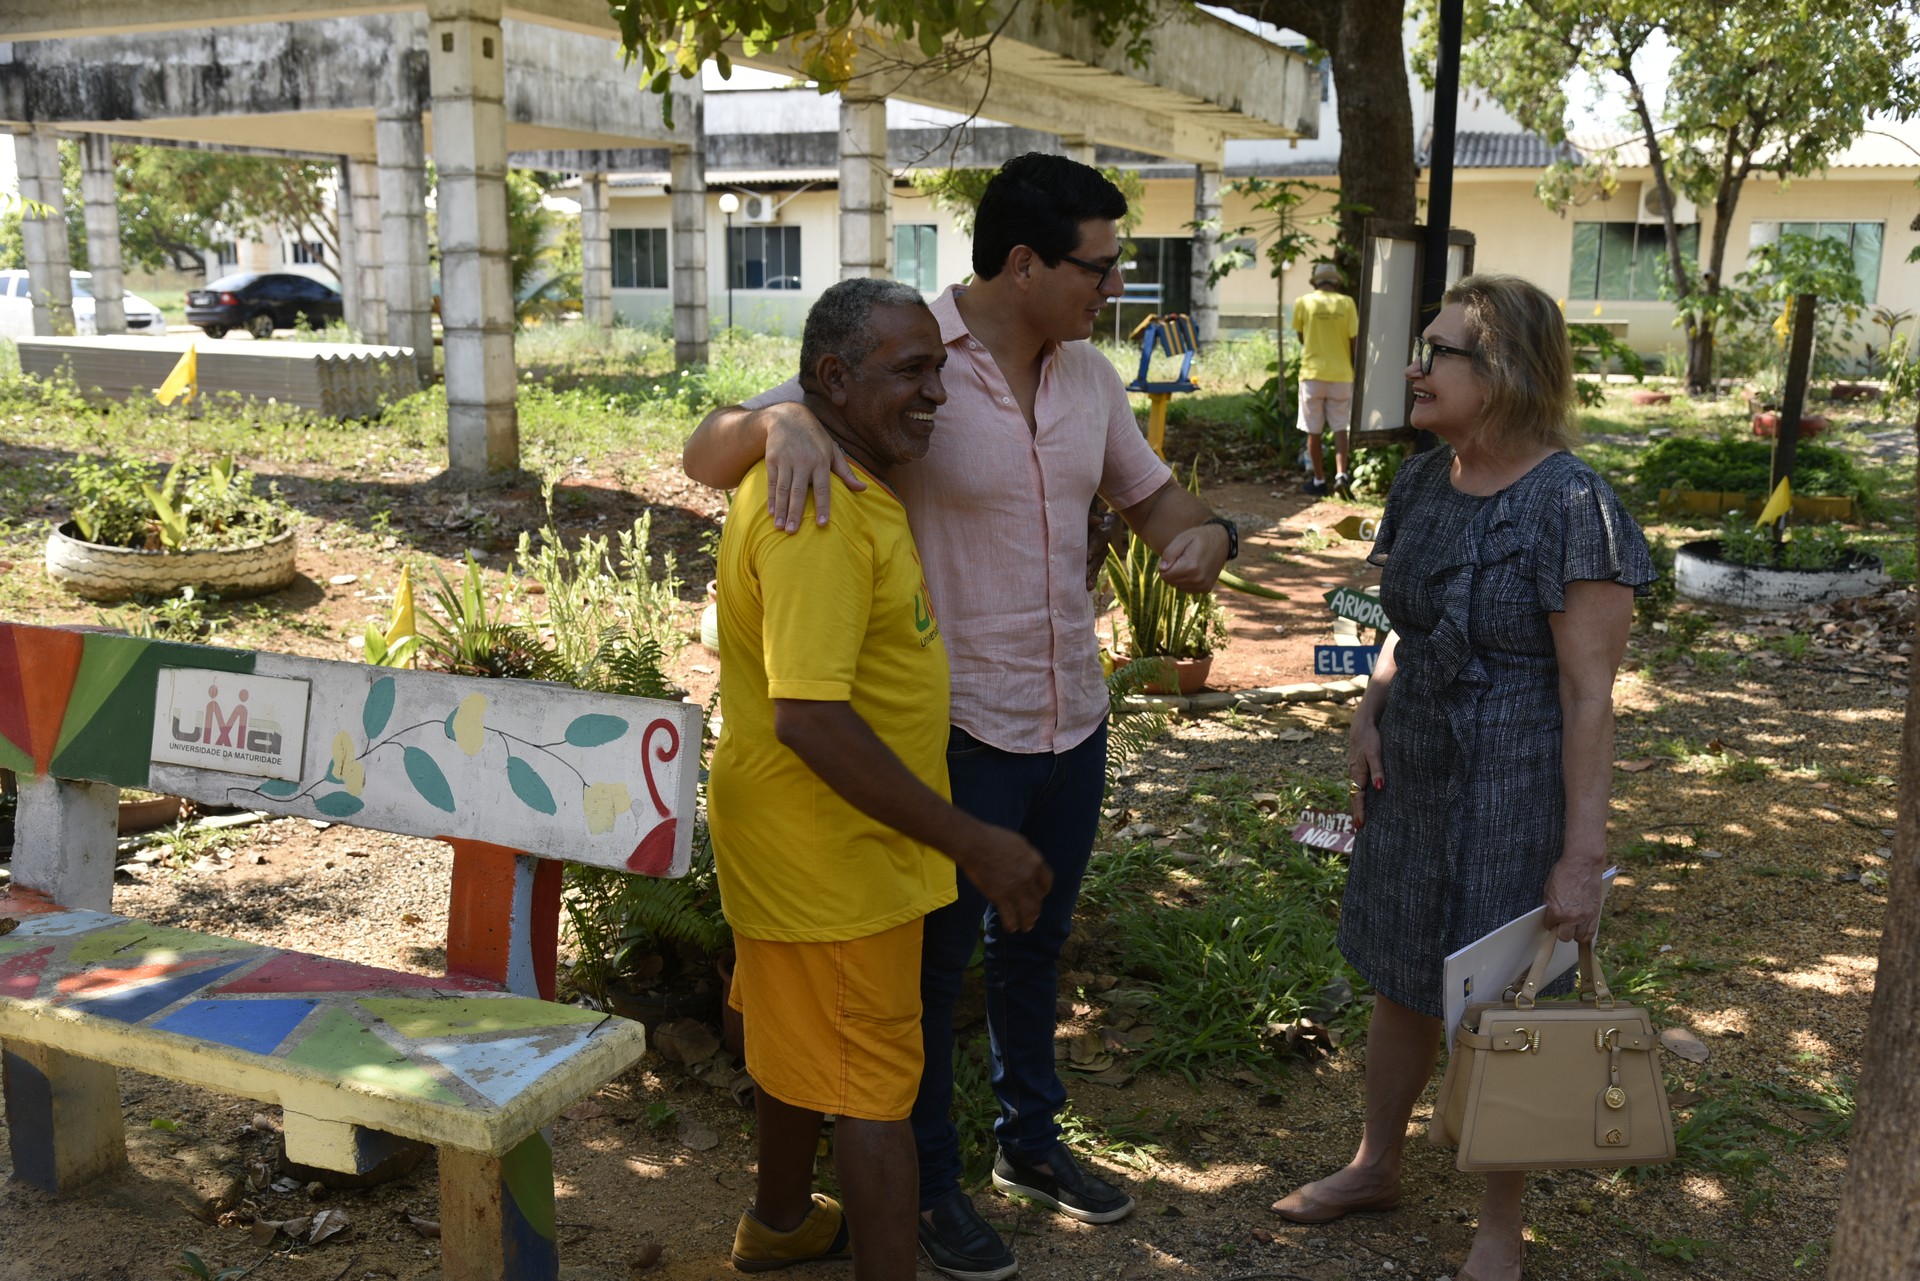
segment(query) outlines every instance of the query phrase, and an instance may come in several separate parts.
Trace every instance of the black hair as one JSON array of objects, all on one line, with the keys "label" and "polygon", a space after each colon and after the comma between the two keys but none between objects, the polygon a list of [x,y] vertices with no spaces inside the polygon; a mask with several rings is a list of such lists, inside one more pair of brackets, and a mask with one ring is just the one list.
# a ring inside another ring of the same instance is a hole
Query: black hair
[{"label": "black hair", "polygon": [[1126,196],[1096,169],[1063,156],[1031,152],[1005,162],[989,182],[978,206],[972,248],[973,273],[980,279],[991,279],[1002,270],[1012,249],[1022,244],[1032,249],[1048,267],[1055,267],[1080,244],[1080,223],[1090,220],[1120,220],[1128,211]]},{"label": "black hair", "polygon": [[811,388],[818,359],[830,353],[838,356],[850,370],[857,369],[879,344],[868,324],[875,306],[905,306],[928,307],[922,295],[914,286],[883,278],[860,277],[839,281],[823,292],[810,308],[803,330],[800,360],[800,377],[803,387]]}]

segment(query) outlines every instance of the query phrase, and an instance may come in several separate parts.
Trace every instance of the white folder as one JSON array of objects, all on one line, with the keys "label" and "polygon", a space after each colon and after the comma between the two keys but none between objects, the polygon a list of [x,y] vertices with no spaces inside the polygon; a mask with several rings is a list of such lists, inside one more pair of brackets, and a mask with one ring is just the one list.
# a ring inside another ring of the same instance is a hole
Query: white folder
[{"label": "white folder", "polygon": [[[1469,1003],[1500,1001],[1505,990],[1522,982],[1537,952],[1544,923],[1544,904],[1447,956],[1444,967],[1443,1006],[1446,1026],[1444,1044],[1450,1049]],[[1578,962],[1578,944],[1570,940],[1557,944],[1548,969],[1547,984],[1574,968]],[[1602,904],[1619,870],[1615,865],[1602,874]]]}]

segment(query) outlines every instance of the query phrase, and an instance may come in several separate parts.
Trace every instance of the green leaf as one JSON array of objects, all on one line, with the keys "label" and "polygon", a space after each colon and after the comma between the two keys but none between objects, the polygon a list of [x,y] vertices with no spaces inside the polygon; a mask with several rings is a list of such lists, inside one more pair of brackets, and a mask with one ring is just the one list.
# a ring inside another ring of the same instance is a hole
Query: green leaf
[{"label": "green leaf", "polygon": [[343,790],[324,794],[315,798],[313,807],[321,813],[334,818],[346,818],[358,812],[364,807],[361,799]]},{"label": "green leaf", "polygon": [[261,783],[256,790],[264,795],[282,799],[289,798],[300,790],[299,780],[272,779]]},{"label": "green leaf", "polygon": [[363,709],[362,715],[364,732],[370,743],[381,731],[390,718],[395,702],[395,683],[392,677],[384,677],[375,681],[369,690]]},{"label": "green leaf", "polygon": [[933,23],[921,23],[919,30],[919,46],[922,53],[929,59],[937,58],[943,50],[943,42],[941,33]]},{"label": "green leaf", "polygon": [[576,718],[569,725],[564,735],[566,743],[578,747],[594,747],[617,740],[627,732],[630,724],[623,718],[602,714],[587,714]]},{"label": "green leaf", "polygon": [[510,786],[517,797],[535,811],[549,815],[556,814],[557,807],[552,792],[538,773],[522,758],[515,756],[508,759],[508,774]]},{"label": "green leaf", "polygon": [[432,805],[448,813],[456,812],[456,808],[451,789],[443,772],[435,760],[422,749],[409,746],[403,751],[403,767],[410,781],[422,798]]}]

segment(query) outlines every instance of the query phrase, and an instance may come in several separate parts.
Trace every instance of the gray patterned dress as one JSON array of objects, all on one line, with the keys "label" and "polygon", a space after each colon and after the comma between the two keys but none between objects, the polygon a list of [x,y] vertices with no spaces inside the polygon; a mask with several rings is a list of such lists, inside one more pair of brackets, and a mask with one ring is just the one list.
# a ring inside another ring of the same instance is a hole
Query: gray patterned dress
[{"label": "gray patterned dress", "polygon": [[1337,940],[1343,953],[1375,990],[1415,1011],[1440,1018],[1444,956],[1541,904],[1547,876],[1562,853],[1565,801],[1561,769],[1561,705],[1549,613],[1563,610],[1565,584],[1582,580],[1613,580],[1642,592],[1656,578],[1642,532],[1603,479],[1570,453],[1554,453],[1505,490],[1486,498],[1462,494],[1450,484],[1451,450],[1443,447],[1410,457],[1395,479],[1369,560],[1384,567],[1381,600],[1397,634],[1396,669],[1380,719],[1386,787],[1366,794],[1366,823],[1355,844]]}]

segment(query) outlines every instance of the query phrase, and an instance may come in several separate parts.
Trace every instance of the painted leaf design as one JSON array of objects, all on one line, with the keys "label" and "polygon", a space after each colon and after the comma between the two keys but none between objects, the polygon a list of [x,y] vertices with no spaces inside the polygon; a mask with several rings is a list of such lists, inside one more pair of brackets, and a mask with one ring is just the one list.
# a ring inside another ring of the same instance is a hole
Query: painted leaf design
[{"label": "painted leaf design", "polygon": [[314,805],[319,812],[333,818],[344,818],[359,812],[363,807],[363,802],[358,798],[344,791],[325,793],[315,798]]},{"label": "painted leaf design", "polygon": [[454,721],[459,709],[457,707],[454,711],[449,713],[442,724],[447,739],[454,740],[455,736]]},{"label": "painted leaf design", "polygon": [[261,783],[257,789],[261,794],[271,797],[284,799],[292,796],[300,790],[300,784],[298,780],[273,779]]},{"label": "painted leaf design", "polygon": [[363,710],[363,729],[366,737],[370,742],[383,730],[393,711],[395,700],[395,683],[392,677],[382,677],[374,682],[369,690]]},{"label": "painted leaf design", "polygon": [[429,754],[420,748],[408,746],[403,751],[403,766],[408,778],[419,794],[430,804],[448,813],[455,812],[455,802],[449,785],[441,768]]},{"label": "painted leaf design", "polygon": [[516,756],[508,759],[508,776],[510,785],[515,795],[531,808],[543,814],[552,815],[556,813],[556,804],[552,792],[538,773],[523,759]]},{"label": "painted leaf design", "polygon": [[616,740],[625,734],[629,727],[628,722],[624,718],[603,714],[585,714],[574,719],[569,725],[565,733],[565,740],[571,745],[578,747],[594,747]]}]

